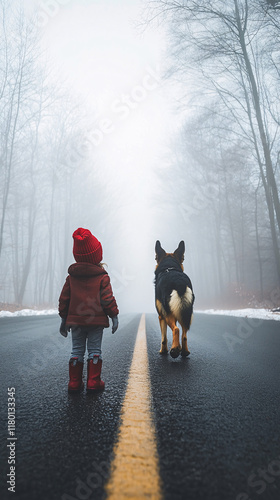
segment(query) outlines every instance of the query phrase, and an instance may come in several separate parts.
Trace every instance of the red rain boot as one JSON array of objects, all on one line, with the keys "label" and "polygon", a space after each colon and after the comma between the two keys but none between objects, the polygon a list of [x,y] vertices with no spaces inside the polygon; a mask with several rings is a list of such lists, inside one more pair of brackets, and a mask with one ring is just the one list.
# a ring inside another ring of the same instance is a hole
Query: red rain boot
[{"label": "red rain boot", "polygon": [[84,386],[84,384],[82,380],[83,364],[82,362],[79,362],[77,357],[74,357],[70,359],[69,364],[69,377],[70,379],[68,385],[68,392],[75,392],[83,390]]},{"label": "red rain boot", "polygon": [[98,359],[97,363],[93,363],[93,359],[88,360],[88,364],[87,385],[87,390],[90,391],[100,391],[104,390],[105,384],[100,378],[102,366],[102,360],[99,359],[99,356],[94,356],[95,360],[97,357]]}]

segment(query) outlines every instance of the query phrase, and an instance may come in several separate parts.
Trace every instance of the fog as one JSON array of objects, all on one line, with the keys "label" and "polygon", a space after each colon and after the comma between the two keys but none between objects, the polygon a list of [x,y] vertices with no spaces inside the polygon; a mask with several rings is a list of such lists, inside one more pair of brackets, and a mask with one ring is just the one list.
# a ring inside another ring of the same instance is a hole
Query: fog
[{"label": "fog", "polygon": [[[259,82],[259,108],[254,108],[257,96],[246,94],[242,65],[234,60],[237,78],[231,79],[224,69],[231,54],[221,54],[213,66],[204,55],[209,48],[200,44],[193,48],[186,32],[182,37],[182,20],[176,11],[171,18],[159,8],[153,11],[149,2],[141,1],[14,0],[12,8],[8,1],[0,0],[2,29],[0,43],[1,77],[1,192],[0,303],[33,307],[55,307],[70,264],[74,261],[72,253],[72,232],[79,227],[88,228],[103,244],[103,256],[121,312],[154,311],[154,295],[155,241],[159,239],[164,249],[172,253],[183,239],[186,246],[184,266],[193,283],[197,307],[239,307],[278,306],[280,301],[279,212],[279,122],[279,73],[272,63],[280,56],[265,46],[263,35],[250,48],[256,76]],[[212,20],[214,41],[221,43],[219,32],[225,34],[217,19]],[[267,41],[278,26],[266,24]],[[258,43],[267,51],[265,68]],[[265,128],[265,141],[260,131],[261,120]],[[264,14],[256,10],[261,24]],[[189,11],[189,22],[194,22]]]}]

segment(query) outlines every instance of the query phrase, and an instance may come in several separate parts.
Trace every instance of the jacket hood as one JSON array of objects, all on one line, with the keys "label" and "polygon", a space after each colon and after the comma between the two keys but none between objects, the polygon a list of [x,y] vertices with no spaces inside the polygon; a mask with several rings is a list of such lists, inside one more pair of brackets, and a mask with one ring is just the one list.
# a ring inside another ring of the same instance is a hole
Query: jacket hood
[{"label": "jacket hood", "polygon": [[104,274],[108,274],[107,273],[102,267],[98,265],[85,262],[80,262],[72,264],[68,269],[68,272],[70,276],[77,277],[87,277],[96,276]]}]

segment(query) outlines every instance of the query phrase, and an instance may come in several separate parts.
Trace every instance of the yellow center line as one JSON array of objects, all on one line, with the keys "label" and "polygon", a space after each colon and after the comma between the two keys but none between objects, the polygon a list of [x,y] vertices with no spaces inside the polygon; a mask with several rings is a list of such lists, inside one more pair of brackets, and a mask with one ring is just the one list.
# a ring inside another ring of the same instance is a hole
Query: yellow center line
[{"label": "yellow center line", "polygon": [[137,334],[133,356],[126,393],[122,409],[119,437],[114,449],[114,458],[111,469],[111,474],[106,489],[108,500],[146,499],[158,500],[162,498],[156,444],[155,429],[150,408],[151,394],[148,363],[145,322],[145,314],[141,318]]}]

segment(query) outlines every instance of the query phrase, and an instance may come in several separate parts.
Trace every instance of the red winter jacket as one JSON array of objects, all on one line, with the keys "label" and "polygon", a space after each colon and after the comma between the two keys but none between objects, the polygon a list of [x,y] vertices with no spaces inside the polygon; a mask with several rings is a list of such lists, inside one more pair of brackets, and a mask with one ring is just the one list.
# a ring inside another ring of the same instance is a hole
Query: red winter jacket
[{"label": "red winter jacket", "polygon": [[101,266],[89,263],[80,262],[71,265],[68,270],[68,274],[59,299],[59,314],[62,318],[66,318],[66,324],[70,326],[73,325],[87,326],[87,325],[108,327],[109,323],[108,316],[112,318],[119,313],[116,301],[113,295],[109,277],[107,273]]}]

